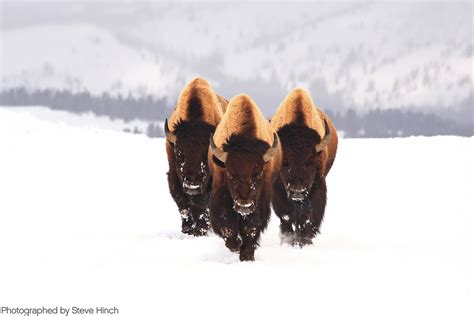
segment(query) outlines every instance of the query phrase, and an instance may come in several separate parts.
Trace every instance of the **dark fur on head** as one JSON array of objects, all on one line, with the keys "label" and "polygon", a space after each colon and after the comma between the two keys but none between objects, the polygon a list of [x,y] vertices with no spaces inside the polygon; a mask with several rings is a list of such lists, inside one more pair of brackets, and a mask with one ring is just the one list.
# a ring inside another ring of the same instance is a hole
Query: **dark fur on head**
[{"label": "dark fur on head", "polygon": [[269,144],[263,141],[256,139],[252,139],[245,136],[232,134],[227,140],[227,141],[223,146],[223,150],[230,153],[233,152],[243,152],[254,153],[262,156],[267,151],[270,146]]},{"label": "dark fur on head", "polygon": [[264,164],[263,156],[270,146],[267,143],[260,140],[251,139],[238,135],[233,135],[229,137],[228,141],[223,147],[224,151],[228,152],[228,157],[226,163],[226,169],[229,188],[234,201],[241,200],[257,202],[263,183],[263,170]]},{"label": "dark fur on head", "polygon": [[285,187],[289,185],[298,188],[310,189],[313,183],[315,178],[319,178],[322,176],[321,172],[323,163],[321,154],[316,152],[315,146],[321,141],[320,136],[314,130],[299,124],[289,124],[282,127],[278,132],[282,144],[283,152],[283,156],[282,167],[280,173],[282,181],[285,183]]},{"label": "dark fur on head", "polygon": [[209,136],[214,132],[215,127],[206,123],[199,122],[197,123],[192,123],[185,121],[180,121],[174,125],[174,133],[177,137],[176,143],[172,145],[174,151],[177,164],[175,166],[178,175],[181,181],[187,180],[191,182],[200,182],[205,186],[209,178],[209,172],[207,164],[207,157],[209,142]]}]

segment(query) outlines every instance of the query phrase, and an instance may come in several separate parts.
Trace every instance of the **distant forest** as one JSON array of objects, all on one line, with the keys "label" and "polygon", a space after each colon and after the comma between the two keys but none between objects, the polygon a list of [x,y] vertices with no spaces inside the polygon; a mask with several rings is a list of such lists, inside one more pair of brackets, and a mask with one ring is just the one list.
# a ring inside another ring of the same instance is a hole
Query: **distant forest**
[{"label": "distant forest", "polygon": [[[77,113],[91,112],[98,116],[107,116],[113,119],[121,119],[128,121],[138,119],[152,122],[144,132],[136,128],[132,131],[124,130],[128,132],[145,133],[151,137],[163,137],[163,131],[160,123],[171,113],[172,109],[168,100],[164,98],[158,99],[151,96],[138,98],[130,96],[125,97],[121,96],[113,97],[106,93],[99,96],[94,96],[87,92],[73,93],[66,91],[43,90],[31,92],[23,88],[18,88],[0,92],[0,105],[17,106],[42,105],[57,110],[62,110]],[[395,137],[402,137],[416,135],[432,136],[438,135],[474,136],[472,125],[464,124],[432,114],[394,109],[385,110],[375,109],[363,114],[358,114],[353,110],[349,110],[344,113],[335,113],[325,110],[328,115],[332,118],[338,130],[343,131],[346,138],[359,138],[370,137],[374,138]]]}]

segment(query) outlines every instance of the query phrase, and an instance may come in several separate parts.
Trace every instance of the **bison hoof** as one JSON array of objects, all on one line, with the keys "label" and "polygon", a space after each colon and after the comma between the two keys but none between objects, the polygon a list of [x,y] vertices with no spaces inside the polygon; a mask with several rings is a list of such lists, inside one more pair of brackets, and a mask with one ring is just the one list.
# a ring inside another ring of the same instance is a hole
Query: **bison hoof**
[{"label": "bison hoof", "polygon": [[193,223],[183,221],[182,226],[182,233],[190,235],[193,235],[193,231],[194,231],[192,224]]},{"label": "bison hoof", "polygon": [[240,261],[255,261],[254,252],[241,252],[239,257]]},{"label": "bison hoof", "polygon": [[196,236],[206,236],[209,228],[209,224],[205,221],[201,221],[195,222],[191,219],[187,219],[182,221],[182,232],[189,235]]},{"label": "bison hoof", "polygon": [[313,242],[311,238],[299,238],[301,239],[297,240],[297,244],[300,248],[304,248],[302,247],[313,245]]},{"label": "bison hoof", "polygon": [[199,221],[194,225],[193,226],[193,235],[196,236],[206,236],[209,228],[209,226],[208,222],[204,221]]},{"label": "bison hoof", "polygon": [[242,244],[242,243],[241,239],[237,237],[238,238],[227,238],[225,244],[228,249],[233,252],[237,252],[239,251]]},{"label": "bison hoof", "polygon": [[287,244],[294,245],[295,240],[295,236],[294,233],[286,233],[280,232],[280,238],[281,244]]},{"label": "bison hoof", "polygon": [[192,230],[191,234],[194,236],[198,237],[203,236],[207,236],[207,231],[209,231],[205,228],[196,228]]}]

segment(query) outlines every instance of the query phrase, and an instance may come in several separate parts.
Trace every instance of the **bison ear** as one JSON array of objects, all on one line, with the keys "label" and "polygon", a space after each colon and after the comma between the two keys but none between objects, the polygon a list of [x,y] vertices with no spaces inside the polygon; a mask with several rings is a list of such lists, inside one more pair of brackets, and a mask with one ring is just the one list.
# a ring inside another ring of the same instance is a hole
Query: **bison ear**
[{"label": "bison ear", "polygon": [[212,160],[214,163],[216,165],[221,168],[226,168],[226,167],[225,163],[221,161],[213,155],[212,156]]}]

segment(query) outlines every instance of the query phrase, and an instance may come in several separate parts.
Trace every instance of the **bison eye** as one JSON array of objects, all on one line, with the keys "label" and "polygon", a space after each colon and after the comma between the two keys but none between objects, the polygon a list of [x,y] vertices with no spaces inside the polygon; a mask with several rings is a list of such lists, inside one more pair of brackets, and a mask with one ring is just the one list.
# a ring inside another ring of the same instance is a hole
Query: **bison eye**
[{"label": "bison eye", "polygon": [[226,176],[228,176],[228,180],[231,185],[236,185],[237,183],[237,178],[229,174]]},{"label": "bison eye", "polygon": [[258,164],[258,165],[255,166],[252,174],[253,177],[261,177],[261,176],[263,172],[263,165]]},{"label": "bison eye", "polygon": [[263,170],[259,170],[261,171],[254,171],[253,173],[253,177],[259,179],[261,179],[263,175]]}]

